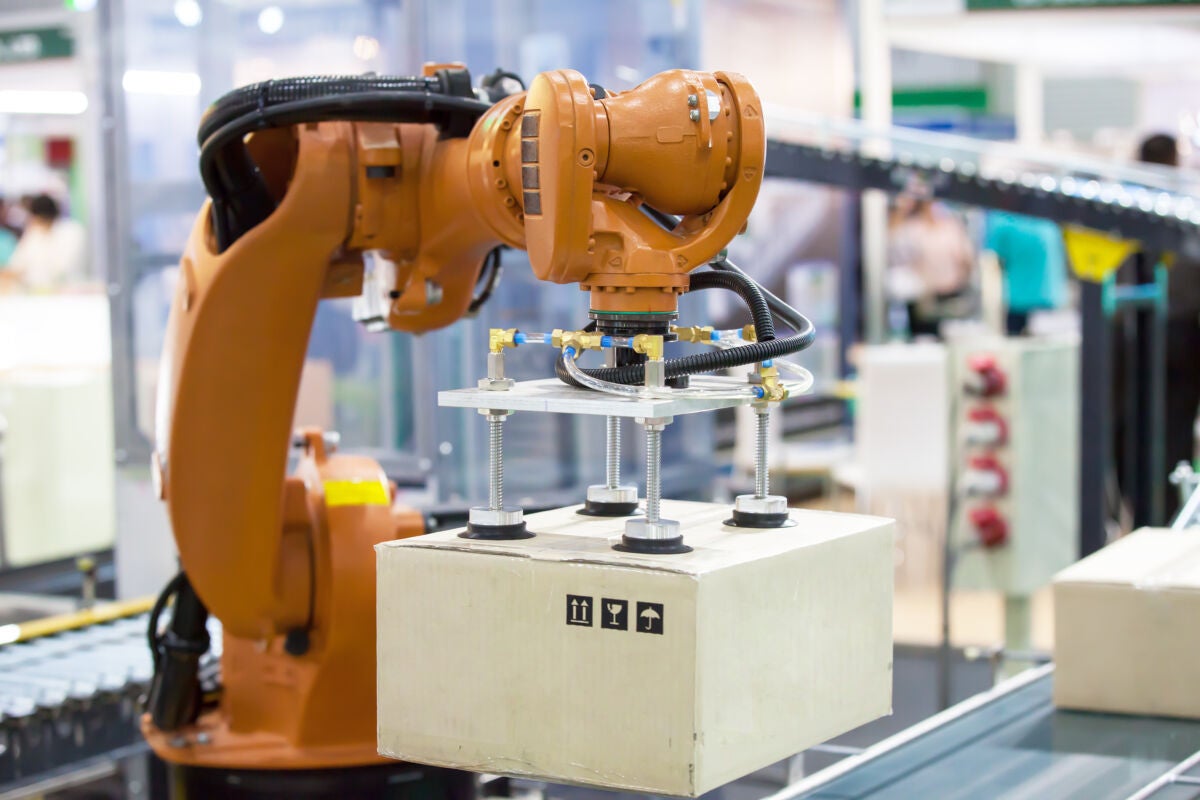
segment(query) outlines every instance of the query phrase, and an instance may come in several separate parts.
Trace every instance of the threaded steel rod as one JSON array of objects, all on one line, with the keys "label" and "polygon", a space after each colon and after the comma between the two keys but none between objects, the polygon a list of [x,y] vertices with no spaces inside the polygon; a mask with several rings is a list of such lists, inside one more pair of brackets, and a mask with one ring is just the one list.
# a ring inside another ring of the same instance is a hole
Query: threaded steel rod
[{"label": "threaded steel rod", "polygon": [[755,410],[755,451],[754,455],[755,483],[755,497],[760,499],[768,496],[769,492],[768,441],[768,424],[769,416],[766,410]]},{"label": "threaded steel rod", "polygon": [[654,523],[660,521],[661,491],[661,441],[662,431],[647,427],[646,434],[646,508],[645,517],[647,522]]},{"label": "threaded steel rod", "polygon": [[620,481],[621,450],[620,425],[620,417],[608,416],[606,420],[606,486],[610,489],[615,489],[619,487]]},{"label": "threaded steel rod", "polygon": [[489,505],[492,510],[503,510],[503,442],[502,433],[503,415],[488,415],[489,429]]}]

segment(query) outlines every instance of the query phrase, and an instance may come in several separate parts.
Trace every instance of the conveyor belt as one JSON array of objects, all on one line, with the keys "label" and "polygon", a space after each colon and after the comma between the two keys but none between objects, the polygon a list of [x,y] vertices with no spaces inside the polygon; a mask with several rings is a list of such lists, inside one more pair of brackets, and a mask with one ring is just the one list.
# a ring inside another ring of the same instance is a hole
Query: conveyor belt
[{"label": "conveyor belt", "polygon": [[[153,669],[146,637],[148,615],[144,613],[0,647],[0,791],[71,764],[133,744],[141,739],[138,723],[141,712],[141,699],[149,685]],[[219,658],[221,643],[219,623],[211,621],[212,648],[202,662],[202,670],[212,676]]]},{"label": "conveyor belt", "polygon": [[895,192],[918,189],[933,197],[974,206],[1009,211],[1103,231],[1141,242],[1147,250],[1178,252],[1200,257],[1200,204],[1188,173],[1173,174],[1159,169],[1122,166],[1100,161],[1024,150],[1013,145],[899,128],[876,133],[854,120],[829,120],[778,109],[768,109],[773,133],[767,147],[765,175],[822,183],[856,190],[873,189]]},{"label": "conveyor belt", "polygon": [[773,795],[769,800],[895,800],[917,798],[948,800],[1123,800],[1194,800],[1200,797],[1200,781],[1190,782],[1186,763],[1200,748],[1200,721],[1061,711],[1052,705],[1052,665],[1016,677],[991,692],[965,702]]}]

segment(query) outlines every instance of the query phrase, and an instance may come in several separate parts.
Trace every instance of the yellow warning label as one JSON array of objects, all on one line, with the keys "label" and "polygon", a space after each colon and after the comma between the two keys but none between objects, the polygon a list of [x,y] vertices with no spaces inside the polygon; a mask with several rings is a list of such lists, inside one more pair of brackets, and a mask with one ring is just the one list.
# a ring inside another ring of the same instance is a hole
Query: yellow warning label
[{"label": "yellow warning label", "polygon": [[388,488],[378,481],[332,480],[324,482],[325,498],[327,507],[333,507],[359,505],[388,505],[390,501]]},{"label": "yellow warning label", "polygon": [[1065,226],[1064,231],[1064,239],[1068,256],[1072,269],[1079,278],[1094,282],[1101,282],[1120,267],[1129,256],[1140,248],[1139,242],[1114,237],[1104,233],[1076,226]]}]

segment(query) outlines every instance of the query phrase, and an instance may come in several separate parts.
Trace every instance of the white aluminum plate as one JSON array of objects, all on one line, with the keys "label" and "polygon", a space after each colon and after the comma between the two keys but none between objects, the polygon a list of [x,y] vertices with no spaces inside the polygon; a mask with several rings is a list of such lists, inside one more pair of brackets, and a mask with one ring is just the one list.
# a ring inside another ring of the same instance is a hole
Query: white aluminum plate
[{"label": "white aluminum plate", "polygon": [[438,406],[451,407],[577,414],[639,418],[662,418],[751,404],[751,398],[711,399],[694,397],[662,399],[619,396],[568,386],[555,378],[538,380],[518,382],[509,390],[495,391],[473,388],[442,391],[438,395]]}]

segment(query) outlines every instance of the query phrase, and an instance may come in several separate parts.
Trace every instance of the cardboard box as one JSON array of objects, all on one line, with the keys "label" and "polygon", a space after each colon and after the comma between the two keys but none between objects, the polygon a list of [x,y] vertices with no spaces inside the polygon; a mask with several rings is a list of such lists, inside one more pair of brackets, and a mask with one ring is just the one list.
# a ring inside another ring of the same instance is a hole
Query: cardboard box
[{"label": "cardboard box", "polygon": [[611,788],[695,796],[890,712],[892,677],[892,521],[856,515],[793,511],[796,527],[755,531],[725,527],[729,506],[666,501],[663,516],[681,521],[691,554],[649,556],[612,550],[625,520],[582,516],[572,507],[529,516],[528,527],[538,536],[524,541],[490,542],[462,539],[453,531],[377,545],[379,752],[408,761]]},{"label": "cardboard box", "polygon": [[1195,623],[1200,617],[1200,530],[1141,529],[1057,574],[1053,584],[1056,629],[1054,703],[1061,708],[1191,718],[1200,718],[1200,630]]}]

